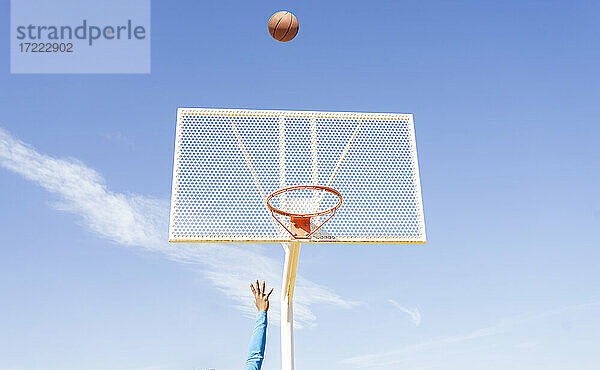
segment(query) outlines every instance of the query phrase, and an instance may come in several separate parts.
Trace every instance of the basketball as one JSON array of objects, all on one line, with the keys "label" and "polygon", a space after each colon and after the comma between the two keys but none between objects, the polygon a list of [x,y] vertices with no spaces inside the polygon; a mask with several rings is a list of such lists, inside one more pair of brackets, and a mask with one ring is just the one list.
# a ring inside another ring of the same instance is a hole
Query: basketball
[{"label": "basketball", "polygon": [[287,42],[293,39],[297,35],[299,28],[299,24],[297,19],[295,15],[290,12],[286,11],[279,11],[271,16],[269,20],[268,25],[269,32],[273,38],[281,42]]}]

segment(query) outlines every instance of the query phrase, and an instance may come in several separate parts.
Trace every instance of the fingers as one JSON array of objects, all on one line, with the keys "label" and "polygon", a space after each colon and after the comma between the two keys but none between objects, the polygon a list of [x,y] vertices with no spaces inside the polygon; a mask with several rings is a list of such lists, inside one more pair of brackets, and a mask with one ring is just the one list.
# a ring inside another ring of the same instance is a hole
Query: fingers
[{"label": "fingers", "polygon": [[255,283],[251,283],[250,285],[252,292],[257,299],[260,298],[264,298],[262,299],[268,300],[270,296],[274,289],[272,287],[268,294],[266,292],[266,283],[264,280],[262,283],[262,288],[261,285],[258,279],[257,279]]}]

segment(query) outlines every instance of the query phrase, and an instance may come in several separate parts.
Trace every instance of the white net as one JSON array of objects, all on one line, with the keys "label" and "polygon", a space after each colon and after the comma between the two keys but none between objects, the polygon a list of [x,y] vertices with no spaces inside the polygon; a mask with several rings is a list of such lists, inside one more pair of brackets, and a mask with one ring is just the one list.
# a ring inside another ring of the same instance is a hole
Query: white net
[{"label": "white net", "polygon": [[[314,242],[425,242],[425,230],[412,114],[352,113],[182,108],[178,110],[170,226],[170,241],[238,241],[271,242],[290,241],[290,235],[273,218],[265,203],[266,197],[278,189],[298,185],[319,185],[332,187],[341,193],[343,200],[342,206],[330,220],[311,237]],[[302,213],[330,208],[337,198],[321,191],[305,190],[306,194],[283,193],[272,204],[289,212]],[[327,215],[310,221],[318,226]]]},{"label": "white net", "polygon": [[305,189],[292,189],[275,196],[270,200],[270,204],[278,210],[288,213],[301,214],[309,214],[331,210],[339,203],[339,197],[333,193],[320,189],[315,189],[307,188]]}]

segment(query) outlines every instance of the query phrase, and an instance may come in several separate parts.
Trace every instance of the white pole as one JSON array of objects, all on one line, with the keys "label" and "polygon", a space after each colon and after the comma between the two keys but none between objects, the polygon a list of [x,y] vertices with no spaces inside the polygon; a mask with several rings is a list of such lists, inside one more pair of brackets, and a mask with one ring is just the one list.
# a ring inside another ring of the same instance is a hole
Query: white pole
[{"label": "white pole", "polygon": [[289,272],[291,269],[292,257],[290,243],[282,243],[285,253],[285,257],[283,274],[281,292],[281,352],[282,370],[294,370],[293,353],[293,313],[289,304],[287,292],[289,284]]},{"label": "white pole", "polygon": [[294,352],[293,329],[293,293],[295,282],[296,271],[299,253],[300,243],[296,242],[282,243],[285,253],[285,260],[282,283],[281,294],[281,348],[282,370],[294,370]]}]

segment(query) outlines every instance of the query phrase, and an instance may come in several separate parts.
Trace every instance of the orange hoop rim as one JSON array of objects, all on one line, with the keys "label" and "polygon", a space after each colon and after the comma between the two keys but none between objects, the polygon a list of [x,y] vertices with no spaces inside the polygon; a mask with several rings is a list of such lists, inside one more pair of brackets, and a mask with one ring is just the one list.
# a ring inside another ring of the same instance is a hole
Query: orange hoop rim
[{"label": "orange hoop rim", "polygon": [[[272,193],[268,196],[266,200],[266,204],[270,211],[278,214],[283,216],[292,217],[308,217],[310,218],[327,214],[337,211],[341,207],[342,203],[342,196],[340,192],[332,188],[324,186],[316,185],[299,185],[280,189]],[[303,189],[311,189],[320,190],[331,193],[338,197],[338,203],[333,207],[320,212],[299,214],[297,213],[292,213],[283,211],[276,208],[270,204],[271,199],[278,195],[286,192],[298,190],[302,190]]]}]

